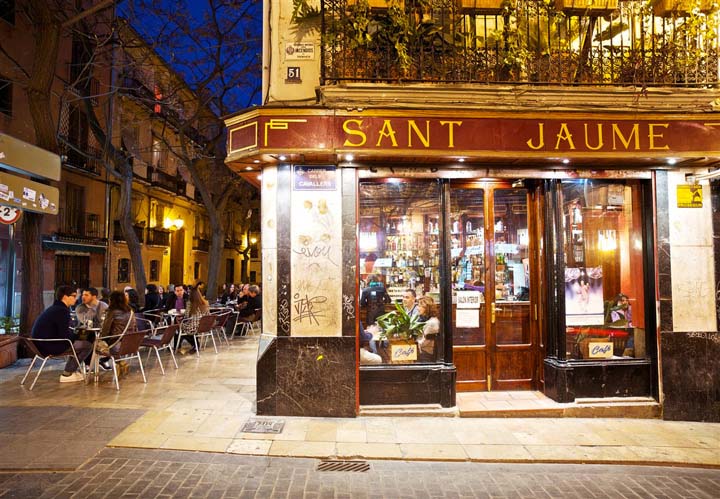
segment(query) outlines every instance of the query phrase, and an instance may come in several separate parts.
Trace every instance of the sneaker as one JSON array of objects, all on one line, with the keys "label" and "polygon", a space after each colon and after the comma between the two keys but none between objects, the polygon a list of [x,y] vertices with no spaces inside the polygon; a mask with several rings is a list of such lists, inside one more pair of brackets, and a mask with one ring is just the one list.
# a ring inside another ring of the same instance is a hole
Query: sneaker
[{"label": "sneaker", "polygon": [[104,361],[99,361],[99,365],[101,370],[105,371],[109,371],[112,370],[112,366],[110,361],[108,360],[102,360]]},{"label": "sneaker", "polygon": [[84,377],[81,373],[77,372],[75,372],[67,376],[63,374],[61,374],[60,378],[60,382],[62,383],[75,382],[79,382],[84,381]]}]

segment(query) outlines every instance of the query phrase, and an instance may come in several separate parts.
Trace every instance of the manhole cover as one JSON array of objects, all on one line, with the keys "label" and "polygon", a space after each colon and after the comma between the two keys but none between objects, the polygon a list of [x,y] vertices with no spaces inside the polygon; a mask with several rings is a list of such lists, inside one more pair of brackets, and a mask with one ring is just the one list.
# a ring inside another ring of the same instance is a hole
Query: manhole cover
[{"label": "manhole cover", "polygon": [[280,434],[284,426],[284,420],[268,419],[249,419],[244,425],[241,432],[251,433]]},{"label": "manhole cover", "polygon": [[353,461],[331,460],[322,461],[318,464],[317,471],[328,471],[351,472],[368,472],[371,466],[365,461]]}]

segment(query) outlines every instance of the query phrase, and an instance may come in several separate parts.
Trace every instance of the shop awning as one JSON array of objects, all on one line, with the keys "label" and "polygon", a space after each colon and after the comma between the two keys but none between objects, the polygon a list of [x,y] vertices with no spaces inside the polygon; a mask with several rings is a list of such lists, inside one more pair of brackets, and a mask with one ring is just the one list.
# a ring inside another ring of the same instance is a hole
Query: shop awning
[{"label": "shop awning", "polygon": [[76,252],[97,253],[106,253],[107,247],[103,245],[96,245],[84,243],[78,243],[61,241],[43,240],[42,245],[44,250]]}]

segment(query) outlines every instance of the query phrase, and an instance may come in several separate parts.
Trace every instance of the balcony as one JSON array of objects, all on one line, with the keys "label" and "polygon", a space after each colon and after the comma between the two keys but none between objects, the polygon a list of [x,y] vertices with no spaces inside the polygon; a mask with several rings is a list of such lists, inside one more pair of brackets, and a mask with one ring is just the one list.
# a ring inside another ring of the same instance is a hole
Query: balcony
[{"label": "balcony", "polygon": [[156,227],[157,228],[149,228],[147,232],[147,244],[153,246],[163,246],[170,247],[170,230],[161,229]]},{"label": "balcony", "polygon": [[[114,226],[113,241],[118,242],[126,241],[122,228],[121,224],[119,220],[114,220]],[[144,234],[145,230],[144,226],[140,225],[134,225],[133,228],[138,238],[140,243],[144,243]]]},{"label": "balcony", "polygon": [[355,0],[323,0],[323,54],[322,83],[328,85],[349,82],[390,82],[485,83],[552,85],[616,85],[690,87],[716,87],[720,80],[720,57],[717,27],[720,22],[720,12],[710,13],[716,4],[706,0],[699,0],[693,12],[679,0],[659,0],[652,8],[640,1],[592,0],[557,0],[551,4],[534,0],[408,0],[390,3],[395,7],[387,8],[387,2],[370,1],[372,7],[383,3],[385,8],[369,7]]},{"label": "balcony", "polygon": [[101,151],[89,146],[78,146],[71,143],[68,138],[60,136],[60,154],[65,158],[63,164],[65,166],[80,170],[86,173],[98,176],[101,174],[102,166],[102,162],[100,158],[102,155]]},{"label": "balcony", "polygon": [[60,207],[58,215],[58,228],[56,234],[56,239],[73,242],[95,242],[104,238],[104,229],[101,223],[99,214],[76,211],[69,211]]},{"label": "balcony", "polygon": [[208,252],[210,247],[210,240],[204,237],[199,237],[195,236],[197,237],[193,237],[193,244],[192,249],[198,251]]},{"label": "balcony", "polygon": [[179,176],[170,175],[159,169],[155,168],[148,168],[149,179],[152,185],[163,189],[177,195],[184,195],[186,190],[185,186],[186,182]]},{"label": "balcony", "polygon": [[99,80],[91,76],[91,64],[86,64],[68,63],[69,84],[66,88],[79,97],[90,97],[91,101],[94,106],[98,106],[98,96],[100,93],[100,84]]}]

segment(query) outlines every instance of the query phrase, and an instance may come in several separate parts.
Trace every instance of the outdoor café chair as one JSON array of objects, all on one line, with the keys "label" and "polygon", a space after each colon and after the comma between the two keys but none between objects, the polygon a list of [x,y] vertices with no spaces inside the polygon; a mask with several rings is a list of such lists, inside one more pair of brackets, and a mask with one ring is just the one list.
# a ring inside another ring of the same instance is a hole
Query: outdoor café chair
[{"label": "outdoor caf\u00e9 chair", "polygon": [[151,331],[145,330],[141,331],[103,337],[102,339],[106,341],[110,347],[109,356],[112,367],[114,380],[117,390],[119,390],[119,379],[117,369],[117,362],[137,359],[143,379],[145,384],[147,381],[142,362],[139,350],[142,343],[146,336]]},{"label": "outdoor caf\u00e9 chair", "polygon": [[[38,359],[43,361],[29,389],[32,390],[42,371],[48,359],[66,357],[73,356],[81,369],[84,378],[86,374],[84,362],[80,362],[78,358],[71,339],[41,339],[24,337],[23,339],[30,352],[34,355],[33,359],[20,383],[22,386],[25,382],[27,377]],[[41,343],[47,343],[50,342],[66,342],[68,347],[64,352],[57,354],[49,354],[45,355],[41,353],[38,347]]]},{"label": "outdoor caf\u00e9 chair", "polygon": [[[188,318],[184,319],[181,325],[180,332],[176,349],[179,349],[182,336],[192,335],[196,354],[199,359],[200,355],[201,339],[207,340],[208,335],[212,340],[215,352],[218,353],[217,346],[214,338],[213,331],[216,321],[216,316],[212,315],[205,315],[198,319]],[[181,326],[186,324],[189,326],[194,319],[198,321],[194,334],[185,332],[189,327],[184,328]]]},{"label": "outdoor caf\u00e9 chair", "polygon": [[[250,333],[254,333],[255,326],[257,325],[258,321],[260,321],[262,316],[262,309],[255,309],[251,315],[244,317],[238,317],[235,325],[240,327],[240,336],[246,336]],[[261,326],[258,325],[258,329],[261,330]]]},{"label": "outdoor caf\u00e9 chair", "polygon": [[214,328],[218,335],[218,339],[224,339],[228,347],[230,344],[226,331],[226,326],[228,322],[230,316],[232,312],[226,309],[219,313],[213,314],[216,318],[216,322]]},{"label": "outdoor caf\u00e9 chair", "polygon": [[153,351],[155,351],[162,374],[165,375],[164,367],[160,355],[160,350],[169,350],[171,356],[176,369],[178,369],[178,365],[174,353],[172,344],[175,336],[178,331],[180,326],[177,323],[169,326],[161,326],[155,329],[153,336],[146,336],[140,345],[149,349],[146,363],[148,362]]}]

